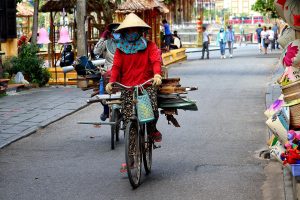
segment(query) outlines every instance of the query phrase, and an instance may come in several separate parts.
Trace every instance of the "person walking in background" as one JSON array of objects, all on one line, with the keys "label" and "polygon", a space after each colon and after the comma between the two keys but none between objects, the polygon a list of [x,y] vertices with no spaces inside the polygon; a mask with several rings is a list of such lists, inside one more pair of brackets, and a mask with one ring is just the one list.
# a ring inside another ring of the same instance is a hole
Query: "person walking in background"
[{"label": "person walking in background", "polygon": [[240,32],[240,39],[239,43],[240,41],[240,47],[242,43],[244,40],[245,42],[245,34],[243,24],[241,24],[239,28]]},{"label": "person walking in background", "polygon": [[225,54],[226,40],[226,35],[224,31],[224,28],[221,28],[217,35],[217,42],[219,42],[221,55],[221,59],[226,58]]},{"label": "person walking in background", "polygon": [[274,33],[274,45],[275,47],[273,48],[280,49],[279,47],[279,43],[277,41],[279,34],[279,28],[276,22],[273,27],[272,28],[272,29]]},{"label": "person walking in background", "polygon": [[267,31],[269,36],[268,37],[268,38],[270,42],[270,50],[273,51],[271,50],[275,49],[275,45],[274,34],[274,30],[273,32],[272,27],[269,27],[269,30]]},{"label": "person walking in background", "polygon": [[261,28],[261,24],[258,24],[258,28],[256,30],[257,37],[259,49],[260,52],[262,52],[262,46],[261,33],[263,29]]},{"label": "person walking in background", "polygon": [[269,37],[268,32],[266,26],[264,26],[262,31],[261,32],[261,36],[260,34],[261,38],[262,41],[261,41],[263,48],[264,46],[264,54],[267,54],[268,45],[270,44],[270,41],[268,37]]},{"label": "person walking in background", "polygon": [[206,28],[206,27],[203,26],[202,28],[203,40],[202,56],[201,59],[204,59],[205,50],[207,53],[207,59],[209,59],[209,47],[210,41],[209,34]]},{"label": "person walking in background", "polygon": [[229,50],[230,58],[234,57],[233,56],[233,46],[235,39],[234,30],[232,30],[232,26],[230,25],[229,24],[228,29],[226,32],[226,38]]},{"label": "person walking in background", "polygon": [[171,33],[169,25],[166,19],[162,20],[162,25],[164,28],[164,39],[167,51],[171,50],[170,49],[170,45],[172,40],[172,33]]}]

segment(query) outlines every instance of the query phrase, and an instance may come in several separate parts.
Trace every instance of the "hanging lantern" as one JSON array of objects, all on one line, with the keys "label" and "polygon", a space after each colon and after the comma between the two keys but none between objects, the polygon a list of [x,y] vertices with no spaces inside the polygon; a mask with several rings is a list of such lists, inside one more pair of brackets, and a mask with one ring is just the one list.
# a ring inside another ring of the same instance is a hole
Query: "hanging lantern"
[{"label": "hanging lantern", "polygon": [[70,39],[69,33],[67,27],[62,27],[60,31],[60,36],[58,42],[59,44],[63,44],[70,43],[73,41],[71,40]]},{"label": "hanging lantern", "polygon": [[202,18],[198,18],[197,23],[197,32],[200,33],[202,32],[202,27],[203,23],[201,19]]},{"label": "hanging lantern", "polygon": [[48,33],[45,28],[41,28],[38,33],[39,33],[37,41],[37,44],[49,44],[51,41],[50,42]]},{"label": "hanging lantern", "polygon": [[287,23],[293,28],[297,30],[300,30],[300,5],[299,0],[286,0],[285,6],[284,9],[284,16],[286,20]]},{"label": "hanging lantern", "polygon": [[278,15],[285,21],[286,21],[284,15],[284,7],[287,0],[275,0],[274,3],[274,5]]}]

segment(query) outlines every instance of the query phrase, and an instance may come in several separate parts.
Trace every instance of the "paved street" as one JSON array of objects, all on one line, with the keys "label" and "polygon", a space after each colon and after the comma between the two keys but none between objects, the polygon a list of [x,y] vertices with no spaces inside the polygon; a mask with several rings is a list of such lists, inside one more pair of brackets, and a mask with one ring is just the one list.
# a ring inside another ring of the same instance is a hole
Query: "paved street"
[{"label": "paved street", "polygon": [[190,98],[197,100],[199,111],[195,112],[188,112],[180,111],[177,118],[182,128],[176,128],[168,124],[162,115],[159,122],[159,128],[163,135],[162,148],[153,151],[153,172],[148,176],[143,176],[142,184],[137,190],[132,190],[125,174],[120,174],[119,169],[124,159],[124,149],[123,136],[115,151],[110,151],[110,136],[109,127],[104,126],[100,128],[87,125],[77,125],[76,121],[89,120],[94,121],[98,120],[101,109],[100,105],[94,104],[50,125],[34,134],[16,142],[0,150],[0,199],[22,199],[26,200],[39,199],[65,199],[76,200],[90,199],[113,200],[138,200],[142,199],[149,200],[157,199],[170,200],[236,200],[283,199],[283,189],[280,181],[272,183],[272,188],[266,180],[270,178],[264,168],[268,165],[268,161],[259,159],[258,154],[261,150],[266,148],[267,130],[263,113],[265,109],[265,93],[277,60],[278,54],[274,53],[266,56],[258,54],[256,46],[239,47],[235,52],[233,59],[220,60],[218,51],[212,52],[210,60],[198,60],[200,54],[190,53],[188,61],[173,66],[169,71],[169,77],[181,76],[182,86],[198,86],[200,90],[188,93]]}]

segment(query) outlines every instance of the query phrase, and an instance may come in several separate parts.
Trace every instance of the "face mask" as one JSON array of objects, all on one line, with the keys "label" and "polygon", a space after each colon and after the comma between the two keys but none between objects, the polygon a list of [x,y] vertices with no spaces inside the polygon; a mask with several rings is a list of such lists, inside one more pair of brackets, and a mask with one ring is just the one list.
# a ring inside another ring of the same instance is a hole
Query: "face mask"
[{"label": "face mask", "polygon": [[113,38],[116,40],[120,39],[120,33],[113,33]]},{"label": "face mask", "polygon": [[126,32],[125,37],[125,39],[130,42],[132,42],[138,40],[140,37],[139,33],[135,32],[128,34]]}]

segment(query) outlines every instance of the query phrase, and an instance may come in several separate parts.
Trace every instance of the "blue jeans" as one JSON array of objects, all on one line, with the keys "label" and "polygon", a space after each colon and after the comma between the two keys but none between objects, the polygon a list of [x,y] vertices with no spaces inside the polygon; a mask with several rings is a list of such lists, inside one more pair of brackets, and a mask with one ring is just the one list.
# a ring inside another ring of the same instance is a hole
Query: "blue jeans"
[{"label": "blue jeans", "polygon": [[226,43],[222,42],[218,43],[220,44],[220,47],[221,55],[225,55],[225,49]]}]

